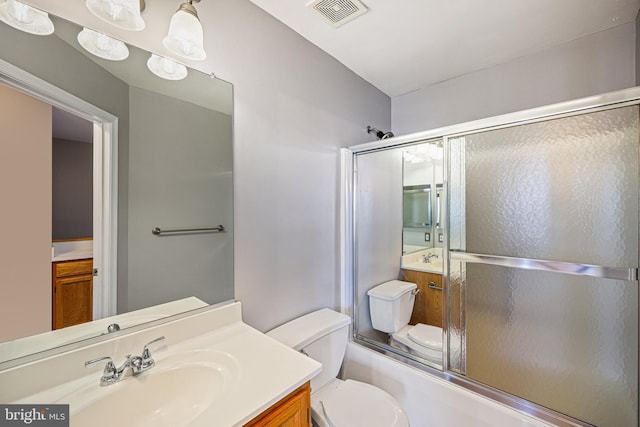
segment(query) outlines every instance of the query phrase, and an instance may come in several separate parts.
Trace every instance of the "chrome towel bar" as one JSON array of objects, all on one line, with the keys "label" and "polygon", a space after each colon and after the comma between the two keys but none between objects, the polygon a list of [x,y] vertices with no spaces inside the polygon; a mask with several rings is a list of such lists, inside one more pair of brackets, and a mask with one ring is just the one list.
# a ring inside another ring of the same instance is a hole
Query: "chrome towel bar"
[{"label": "chrome towel bar", "polygon": [[429,281],[428,283],[428,287],[432,289],[443,291],[443,287],[439,286],[433,281]]},{"label": "chrome towel bar", "polygon": [[219,225],[216,227],[194,228],[172,229],[162,229],[158,227],[154,227],[152,230],[152,234],[159,236],[166,234],[181,234],[204,233],[215,233],[224,232],[225,230],[224,225]]}]

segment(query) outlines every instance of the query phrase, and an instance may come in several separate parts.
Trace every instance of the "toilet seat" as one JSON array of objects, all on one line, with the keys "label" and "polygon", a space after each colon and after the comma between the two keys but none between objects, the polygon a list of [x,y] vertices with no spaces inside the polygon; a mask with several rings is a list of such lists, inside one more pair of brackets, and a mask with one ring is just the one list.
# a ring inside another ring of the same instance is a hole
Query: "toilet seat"
[{"label": "toilet seat", "polygon": [[422,358],[426,359],[435,363],[442,363],[442,329],[434,326],[421,324],[415,325],[406,325],[397,332],[392,335],[392,339],[406,348],[411,352]]},{"label": "toilet seat", "polygon": [[419,345],[438,351],[442,351],[442,329],[435,326],[418,323],[408,330],[407,335],[410,340]]},{"label": "toilet seat", "polygon": [[340,383],[330,385],[326,391],[324,386],[316,395],[312,395],[312,406],[315,406],[314,418],[322,418],[320,425],[324,424],[329,427],[408,427],[409,423],[406,415],[395,398],[384,391],[369,384],[353,380],[336,380]]}]

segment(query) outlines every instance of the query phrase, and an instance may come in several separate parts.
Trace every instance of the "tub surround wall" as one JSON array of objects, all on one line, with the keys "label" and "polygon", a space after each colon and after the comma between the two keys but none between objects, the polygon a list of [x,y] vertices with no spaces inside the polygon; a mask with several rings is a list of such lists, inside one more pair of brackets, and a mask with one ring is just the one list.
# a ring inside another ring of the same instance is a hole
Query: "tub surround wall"
[{"label": "tub surround wall", "polygon": [[421,131],[584,97],[636,86],[636,38],[635,23],[629,23],[572,41],[498,65],[454,78],[396,97],[392,101],[392,129],[398,135]]}]

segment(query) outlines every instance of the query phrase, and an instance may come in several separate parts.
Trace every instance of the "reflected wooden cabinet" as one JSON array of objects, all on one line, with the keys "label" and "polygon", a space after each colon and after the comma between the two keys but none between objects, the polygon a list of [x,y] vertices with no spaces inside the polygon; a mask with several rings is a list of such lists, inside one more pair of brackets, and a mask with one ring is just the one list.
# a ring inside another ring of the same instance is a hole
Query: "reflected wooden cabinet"
[{"label": "reflected wooden cabinet", "polygon": [[[419,323],[442,327],[444,322],[442,318],[443,312],[442,308],[443,304],[442,277],[441,274],[402,269],[402,280],[407,282],[416,283],[420,291],[416,296],[414,307],[410,321],[410,325]],[[430,282],[432,286],[429,286]]]},{"label": "reflected wooden cabinet", "polygon": [[52,329],[59,329],[65,327],[87,322],[92,320],[93,294],[93,259],[83,259],[82,260],[64,261],[52,263]]},{"label": "reflected wooden cabinet", "polygon": [[308,382],[259,415],[243,427],[311,427],[310,396],[310,383]]}]

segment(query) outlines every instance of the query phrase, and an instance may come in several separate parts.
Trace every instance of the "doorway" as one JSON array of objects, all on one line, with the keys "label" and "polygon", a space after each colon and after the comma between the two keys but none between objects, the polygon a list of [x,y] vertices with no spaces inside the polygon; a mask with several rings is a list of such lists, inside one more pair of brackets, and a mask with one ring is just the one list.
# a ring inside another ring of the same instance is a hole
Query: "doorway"
[{"label": "doorway", "polygon": [[[51,107],[90,122],[93,142],[93,152],[91,160],[93,164],[92,206],[94,274],[93,297],[93,320],[116,314],[117,288],[116,284],[117,252],[117,137],[118,118],[6,62],[0,60],[0,82]],[[41,325],[33,325],[22,333],[23,336],[51,330],[49,322],[47,329]],[[25,245],[24,253],[15,253],[14,256],[25,258],[35,251],[35,245]],[[37,246],[46,244],[50,255],[51,234]],[[12,286],[20,285],[21,279],[16,279]],[[51,277],[49,274],[48,279],[49,290]],[[2,341],[15,338],[6,337]]]}]

